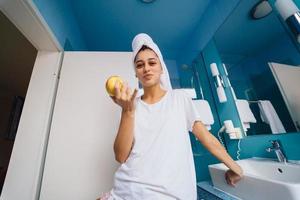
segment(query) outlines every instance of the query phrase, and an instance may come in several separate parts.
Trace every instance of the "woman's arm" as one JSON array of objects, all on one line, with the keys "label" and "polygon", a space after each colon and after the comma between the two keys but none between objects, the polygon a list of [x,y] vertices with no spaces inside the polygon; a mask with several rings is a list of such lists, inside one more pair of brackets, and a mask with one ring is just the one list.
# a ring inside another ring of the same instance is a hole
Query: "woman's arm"
[{"label": "woman's arm", "polygon": [[116,95],[112,98],[115,103],[119,105],[122,109],[121,119],[117,135],[114,142],[114,148],[115,158],[118,162],[123,163],[126,161],[131,151],[133,145],[134,135],[133,137],[135,111],[135,107],[134,102],[137,92],[136,88],[132,95],[131,94],[130,88],[125,83],[121,90],[119,84],[116,84],[115,89],[115,93]]},{"label": "woman's arm", "polygon": [[228,184],[233,185],[238,181],[240,180],[243,175],[243,171],[241,167],[232,159],[225,149],[220,143],[206,128],[203,124],[202,122],[196,121],[194,124],[193,129],[193,133],[196,137],[203,145],[206,149],[212,153],[215,157],[226,165],[230,170],[226,172],[226,180]]},{"label": "woman's arm", "polygon": [[115,139],[114,146],[115,158],[118,162],[123,163],[126,161],[130,153],[133,143],[133,137],[134,117],[134,112],[128,111],[122,111],[121,119],[118,132],[117,135]]}]

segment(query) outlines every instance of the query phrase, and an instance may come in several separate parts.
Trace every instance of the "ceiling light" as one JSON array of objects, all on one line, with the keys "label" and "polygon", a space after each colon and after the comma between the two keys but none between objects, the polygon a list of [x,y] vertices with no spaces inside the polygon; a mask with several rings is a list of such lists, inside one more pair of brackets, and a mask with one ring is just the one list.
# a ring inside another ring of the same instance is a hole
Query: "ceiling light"
[{"label": "ceiling light", "polygon": [[299,44],[300,42],[300,13],[298,8],[292,0],[276,0],[275,5],[276,8],[283,19],[287,24],[291,31],[295,36]]},{"label": "ceiling light", "polygon": [[152,3],[156,0],[140,0],[144,3]]},{"label": "ceiling light", "polygon": [[254,19],[260,19],[265,17],[271,13],[272,12],[272,8],[268,1],[267,0],[263,0],[263,1],[258,2],[253,8],[251,11],[251,17]]}]

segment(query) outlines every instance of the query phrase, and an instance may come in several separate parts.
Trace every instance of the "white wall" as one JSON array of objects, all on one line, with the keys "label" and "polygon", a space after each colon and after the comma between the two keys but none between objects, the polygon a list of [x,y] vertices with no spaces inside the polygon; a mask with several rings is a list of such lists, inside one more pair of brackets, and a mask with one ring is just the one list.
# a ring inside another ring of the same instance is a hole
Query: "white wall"
[{"label": "white wall", "polygon": [[113,145],[114,139],[118,128],[121,108],[113,102],[106,92],[105,87],[105,83],[107,78],[112,75],[120,75],[123,79],[128,81],[131,87],[137,86],[137,80],[134,73],[132,62],[132,54],[128,52],[66,52],[64,58],[53,116],[46,159],[40,199],[43,200],[67,200],[71,199],[80,200],[96,199],[101,193],[110,190],[113,184],[113,175],[119,164],[114,160]]},{"label": "white wall", "polygon": [[53,52],[39,52],[36,59],[28,88],[24,105],[11,157],[5,181],[1,195],[1,200],[16,200],[20,199],[25,200],[35,200],[38,193],[41,173],[41,168],[43,161],[45,146],[49,127],[49,123],[55,90],[57,82],[57,75],[60,65],[61,53]]}]

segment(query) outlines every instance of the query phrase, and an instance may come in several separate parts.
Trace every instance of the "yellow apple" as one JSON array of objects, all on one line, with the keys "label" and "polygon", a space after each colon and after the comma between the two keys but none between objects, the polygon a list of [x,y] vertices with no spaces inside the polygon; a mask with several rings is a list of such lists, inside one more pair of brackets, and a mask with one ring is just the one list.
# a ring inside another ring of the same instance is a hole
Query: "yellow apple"
[{"label": "yellow apple", "polygon": [[109,95],[111,96],[115,96],[115,85],[118,81],[119,83],[120,89],[122,88],[123,84],[123,82],[120,76],[112,76],[108,78],[106,82],[106,89]]}]

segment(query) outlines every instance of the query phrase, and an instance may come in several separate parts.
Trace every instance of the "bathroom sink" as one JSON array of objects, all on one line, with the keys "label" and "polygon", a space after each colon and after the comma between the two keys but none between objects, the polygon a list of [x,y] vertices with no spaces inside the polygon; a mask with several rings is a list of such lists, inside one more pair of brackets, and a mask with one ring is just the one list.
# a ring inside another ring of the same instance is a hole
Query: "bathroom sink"
[{"label": "bathroom sink", "polygon": [[228,168],[222,163],[219,164],[209,165],[209,171],[212,179],[213,185],[215,188],[235,197],[245,200],[280,200],[284,199],[295,200],[300,200],[300,165],[293,164],[287,163],[280,163],[274,160],[264,159],[251,158],[237,161],[237,162],[243,169],[244,173],[244,177],[241,181],[237,183],[236,187],[232,187],[227,184],[224,177],[225,176],[225,172]]}]

